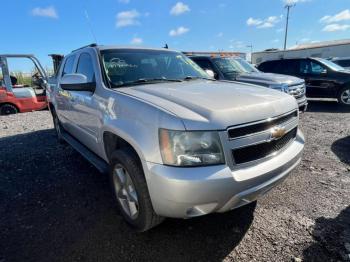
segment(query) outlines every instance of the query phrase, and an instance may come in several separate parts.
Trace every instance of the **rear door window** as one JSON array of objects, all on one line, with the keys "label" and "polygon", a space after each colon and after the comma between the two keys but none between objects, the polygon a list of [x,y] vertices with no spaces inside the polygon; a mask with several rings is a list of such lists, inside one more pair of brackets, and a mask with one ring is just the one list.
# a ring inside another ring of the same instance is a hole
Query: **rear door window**
[{"label": "rear door window", "polygon": [[289,75],[297,74],[298,72],[299,66],[298,68],[299,63],[298,60],[282,60],[278,66],[277,69],[279,73]]},{"label": "rear door window", "polygon": [[264,72],[267,72],[278,73],[279,61],[269,61],[264,63],[260,66],[259,67],[260,70]]},{"label": "rear door window", "polygon": [[75,56],[70,56],[66,58],[63,70],[62,71],[62,75],[60,76],[64,76],[65,74],[69,74],[73,73],[73,69],[75,58]]}]

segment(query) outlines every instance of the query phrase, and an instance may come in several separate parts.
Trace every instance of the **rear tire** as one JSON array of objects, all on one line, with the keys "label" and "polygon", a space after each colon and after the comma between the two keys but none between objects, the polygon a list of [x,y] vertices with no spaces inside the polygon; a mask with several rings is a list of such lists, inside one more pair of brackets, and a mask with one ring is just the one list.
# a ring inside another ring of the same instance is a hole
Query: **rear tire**
[{"label": "rear tire", "polygon": [[11,104],[4,104],[0,106],[0,115],[4,115],[17,114],[18,112],[18,111],[17,107]]},{"label": "rear tire", "polygon": [[343,88],[342,88],[339,93],[338,96],[338,102],[342,105],[346,106],[350,106],[350,86],[348,86]]},{"label": "rear tire", "polygon": [[153,208],[149,194],[147,185],[141,163],[136,155],[129,149],[122,149],[114,152],[111,157],[110,181],[115,199],[122,215],[127,223],[140,232],[146,231],[159,224],[165,219],[157,215]]}]

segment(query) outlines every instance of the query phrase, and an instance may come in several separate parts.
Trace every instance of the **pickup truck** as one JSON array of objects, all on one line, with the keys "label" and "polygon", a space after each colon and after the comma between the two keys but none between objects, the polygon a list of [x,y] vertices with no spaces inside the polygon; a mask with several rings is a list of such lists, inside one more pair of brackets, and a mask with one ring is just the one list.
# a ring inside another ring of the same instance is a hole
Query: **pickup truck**
[{"label": "pickup truck", "polygon": [[126,221],[138,231],[145,231],[162,222],[165,217],[190,218],[216,212],[225,212],[252,202],[283,181],[300,162],[304,144],[304,136],[298,128],[299,114],[296,100],[285,93],[244,83],[216,81],[182,53],[166,49],[155,49],[91,45],[77,50],[65,56],[54,80],[48,88],[49,107],[52,114],[55,128],[59,141],[66,141],[101,171],[108,174],[116,203]]},{"label": "pickup truck", "polygon": [[305,82],[304,80],[293,76],[270,73],[265,73],[259,70],[240,57],[217,55],[197,55],[195,52],[189,53],[184,52],[203,69],[212,71],[214,73],[214,77],[218,80],[236,81],[254,84],[281,91],[294,96],[297,101],[300,111],[302,112],[306,111],[308,103],[305,93],[306,93]]}]

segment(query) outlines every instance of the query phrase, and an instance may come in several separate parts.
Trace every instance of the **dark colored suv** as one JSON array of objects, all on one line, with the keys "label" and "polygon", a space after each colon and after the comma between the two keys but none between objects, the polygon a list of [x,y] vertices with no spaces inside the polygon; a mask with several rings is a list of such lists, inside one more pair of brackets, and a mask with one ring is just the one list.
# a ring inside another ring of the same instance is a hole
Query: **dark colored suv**
[{"label": "dark colored suv", "polygon": [[307,97],[320,98],[334,98],[338,99],[338,102],[346,106],[350,106],[350,71],[328,60],[320,58],[302,58],[298,59],[288,59],[268,61],[262,63],[257,67],[262,71],[296,76],[305,79],[306,85],[306,93]]},{"label": "dark colored suv", "polygon": [[194,55],[189,55],[189,57],[203,69],[212,71],[216,80],[224,80],[242,82],[253,84],[266,87],[284,92],[294,96],[297,101],[300,111],[306,111],[308,103],[305,94],[305,80],[291,76],[277,74],[265,73],[261,72],[248,62],[239,57],[232,56]]},{"label": "dark colored suv", "polygon": [[332,58],[331,61],[345,68],[346,69],[350,69],[350,57],[338,57],[336,58]]}]

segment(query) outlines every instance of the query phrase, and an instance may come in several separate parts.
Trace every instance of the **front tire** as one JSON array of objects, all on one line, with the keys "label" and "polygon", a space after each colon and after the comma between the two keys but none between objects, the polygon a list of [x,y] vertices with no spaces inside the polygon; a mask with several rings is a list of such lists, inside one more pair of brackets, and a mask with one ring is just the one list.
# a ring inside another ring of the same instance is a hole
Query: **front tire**
[{"label": "front tire", "polygon": [[340,90],[338,97],[338,102],[343,105],[348,106],[350,106],[350,86],[347,86]]},{"label": "front tire", "polygon": [[142,232],[148,230],[162,222],[164,218],[157,215],[154,211],[149,194],[147,185],[141,163],[136,155],[129,149],[122,149],[114,152],[111,157],[111,161],[110,180],[115,199],[122,215],[128,224],[130,225],[138,231]]},{"label": "front tire", "polygon": [[4,104],[0,106],[0,115],[4,115],[17,114],[18,112],[18,111],[17,107],[11,104]]}]

